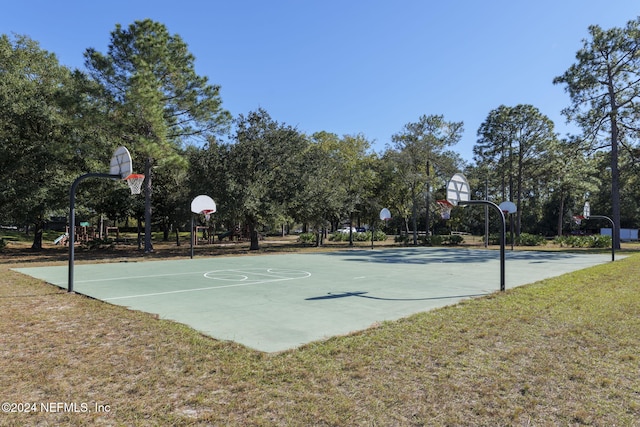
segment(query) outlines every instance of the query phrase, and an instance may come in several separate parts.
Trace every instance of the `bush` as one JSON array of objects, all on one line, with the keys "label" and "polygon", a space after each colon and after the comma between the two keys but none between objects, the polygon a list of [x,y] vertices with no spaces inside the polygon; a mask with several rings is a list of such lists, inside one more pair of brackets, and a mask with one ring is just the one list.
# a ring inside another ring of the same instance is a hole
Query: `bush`
[{"label": "bush", "polygon": [[[362,242],[371,241],[372,235],[372,231],[368,231],[364,232],[353,232],[353,241]],[[329,238],[330,241],[341,242],[349,242],[349,233],[335,232],[330,235]],[[386,240],[387,236],[383,231],[377,230],[373,236],[375,241],[382,241]],[[398,240],[396,236],[396,243]]]},{"label": "bush", "polygon": [[5,240],[3,239],[5,238],[0,238],[0,251],[1,251],[6,248],[7,244]]},{"label": "bush", "polygon": [[446,236],[446,241],[451,245],[455,246],[463,243],[464,241],[463,235],[455,234],[453,235]]},{"label": "bush", "polygon": [[605,235],[592,235],[590,236],[560,236],[555,238],[554,242],[562,247],[581,248],[606,248],[611,246],[613,237]]},{"label": "bush", "polygon": [[315,244],[317,240],[317,234],[315,233],[301,233],[298,237],[298,241],[299,243],[308,244]]},{"label": "bush", "polygon": [[555,243],[562,247],[574,247],[572,248],[580,247],[584,247],[585,241],[583,237],[579,236],[559,236],[554,239],[554,243]]},{"label": "bush", "polygon": [[[353,233],[355,241],[356,240],[359,242],[371,242],[371,230],[370,230],[363,233]],[[377,242],[382,242],[387,240],[387,235],[383,231],[379,230],[375,230],[373,236],[373,240]],[[357,234],[358,236],[356,239],[355,235]]]},{"label": "bush", "polygon": [[408,245],[410,240],[409,235],[396,235],[394,239],[395,243],[400,243],[406,245]]},{"label": "bush", "polygon": [[520,237],[516,237],[515,243],[519,246],[538,246],[546,244],[546,239],[542,236],[525,233],[521,233]]},{"label": "bush", "polygon": [[[426,246],[457,245],[462,244],[464,240],[463,236],[459,235],[444,235],[432,234],[434,235],[425,236],[423,235],[419,236],[419,244]],[[407,244],[411,241],[411,236],[396,236],[395,240],[397,243],[400,242]]]},{"label": "bush", "polygon": [[500,234],[493,233],[495,234],[489,234],[488,243],[490,245],[499,245],[500,243]]},{"label": "bush", "polygon": [[[514,244],[520,246],[540,246],[546,244],[546,240],[544,236],[536,235],[525,233],[521,233],[521,236],[514,236]],[[494,233],[489,236],[489,245],[500,245],[500,234]],[[505,237],[505,244],[510,244],[511,242],[510,233],[507,233]]]},{"label": "bush", "polygon": [[590,246],[587,247],[598,248],[606,248],[611,247],[612,243],[612,237],[607,235],[594,235],[592,236],[587,236],[590,237]]},{"label": "bush", "polygon": [[[374,241],[385,241],[387,238],[387,234],[380,230],[376,230],[374,233]],[[367,232],[367,233],[369,237],[369,240],[371,240],[371,231]]]},{"label": "bush", "polygon": [[334,232],[327,237],[331,241],[340,242],[349,240],[349,233]]},{"label": "bush", "polygon": [[444,240],[444,236],[438,235],[432,235],[428,236],[420,236],[420,241],[422,245],[429,246],[437,246],[442,245]]},{"label": "bush", "polygon": [[[353,240],[358,242],[369,241],[371,240],[371,232],[367,231],[368,232],[354,232],[353,235]],[[346,241],[347,240],[348,241],[349,240],[348,235],[348,233],[343,233],[347,235]]]}]

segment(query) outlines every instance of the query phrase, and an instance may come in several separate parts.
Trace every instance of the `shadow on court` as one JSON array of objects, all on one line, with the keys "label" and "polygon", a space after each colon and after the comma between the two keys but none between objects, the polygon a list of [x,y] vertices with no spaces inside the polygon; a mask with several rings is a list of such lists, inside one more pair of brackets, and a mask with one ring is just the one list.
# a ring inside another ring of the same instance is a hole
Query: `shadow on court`
[{"label": "shadow on court", "polygon": [[[486,250],[455,248],[429,248],[430,256],[424,256],[424,248],[403,248],[380,251],[364,250],[360,251],[336,252],[331,255],[343,257],[348,253],[348,261],[355,262],[378,262],[392,264],[419,264],[448,263],[482,263],[495,261],[500,254],[495,250]],[[575,259],[575,254],[558,252],[507,251],[506,255],[507,259],[530,261],[534,253],[536,262],[540,263],[548,261],[558,261]]]},{"label": "shadow on court", "polygon": [[[150,313],[188,325],[217,339],[234,341],[264,352],[282,351],[312,342],[365,329],[380,322],[397,319],[464,300],[497,292],[499,288],[499,252],[494,250],[445,248],[397,248],[390,249],[358,250],[311,254],[279,254],[275,255],[185,259],[179,260],[77,265],[75,271],[75,291],[107,302]],[[506,266],[506,287],[511,288],[610,261],[608,255],[524,251],[512,252],[508,251]],[[49,267],[15,268],[20,272],[46,281],[62,288],[67,288],[67,267]]]},{"label": "shadow on court", "polygon": [[308,298],[305,300],[310,301],[330,300],[338,298],[358,297],[363,298],[367,298],[376,300],[397,301],[422,301],[429,300],[452,299],[457,300],[465,298],[469,298],[487,295],[486,293],[469,295],[457,295],[437,297],[417,298],[384,298],[368,295],[368,292],[341,292],[337,293],[330,293],[327,295]]}]

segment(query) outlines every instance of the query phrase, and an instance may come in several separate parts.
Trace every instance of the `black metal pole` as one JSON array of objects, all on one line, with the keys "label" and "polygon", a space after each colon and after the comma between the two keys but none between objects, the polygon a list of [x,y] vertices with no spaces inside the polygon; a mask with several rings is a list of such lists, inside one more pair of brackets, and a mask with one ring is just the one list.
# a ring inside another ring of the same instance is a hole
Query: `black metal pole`
[{"label": "black metal pole", "polygon": [[612,228],[612,243],[611,247],[612,255],[612,262],[615,261],[615,240],[616,232],[615,225],[614,221],[610,218],[606,216],[598,215],[590,215],[587,219],[604,219],[608,220],[611,224]]},{"label": "black metal pole", "polygon": [[371,236],[371,249],[374,249],[375,228],[375,219],[372,219]]},{"label": "black metal pole", "polygon": [[76,190],[80,182],[88,178],[96,177],[100,178],[121,179],[120,175],[109,174],[105,173],[88,173],[77,178],[74,181],[70,189],[69,239],[68,237],[69,251],[68,285],[67,289],[69,293],[73,292],[74,276],[75,237],[75,198]]},{"label": "black metal pole", "polygon": [[513,214],[509,214],[509,219],[510,233],[511,247],[511,251],[515,250],[514,249],[514,229],[513,218]]},{"label": "black metal pole", "polygon": [[468,201],[461,201],[457,204],[462,205],[470,205],[475,204],[480,205],[491,206],[496,209],[500,216],[501,221],[500,240],[500,291],[505,291],[506,288],[505,283],[505,259],[506,227],[506,223],[504,214],[498,205],[492,202],[484,200],[470,200]]},{"label": "black metal pole", "polygon": [[[485,234],[484,247],[486,248],[488,247],[489,237],[489,225],[488,210],[489,208],[486,204],[484,208],[485,218]],[[488,176],[485,181],[485,196],[484,200],[488,200]]]},{"label": "black metal pole", "polygon": [[191,252],[191,259],[193,259],[194,255],[194,217],[192,213],[191,218],[191,227],[190,238],[191,244],[190,242],[191,248],[190,246]]}]

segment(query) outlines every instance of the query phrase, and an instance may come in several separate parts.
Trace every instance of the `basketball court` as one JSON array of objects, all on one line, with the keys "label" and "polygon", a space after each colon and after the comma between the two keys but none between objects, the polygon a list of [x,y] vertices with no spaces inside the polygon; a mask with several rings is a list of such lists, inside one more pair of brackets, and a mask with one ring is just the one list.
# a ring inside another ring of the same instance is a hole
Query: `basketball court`
[{"label": "basketball court", "polygon": [[[380,322],[393,320],[460,301],[497,292],[500,288],[500,257],[498,251],[475,249],[443,248],[396,248],[354,250],[312,254],[288,254],[185,259],[168,261],[126,262],[107,264],[75,265],[75,292],[186,324],[217,339],[234,341],[260,351],[275,352],[297,347],[307,343],[368,328]],[[518,251],[506,253],[506,289],[611,261],[609,255],[549,252]],[[66,289],[68,281],[68,266],[13,269]]]}]

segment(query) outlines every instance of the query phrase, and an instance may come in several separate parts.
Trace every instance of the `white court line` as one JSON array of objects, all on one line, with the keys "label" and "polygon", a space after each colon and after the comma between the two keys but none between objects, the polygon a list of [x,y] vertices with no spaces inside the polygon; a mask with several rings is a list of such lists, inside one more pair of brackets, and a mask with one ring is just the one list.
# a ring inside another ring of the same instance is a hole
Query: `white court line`
[{"label": "white court line", "polygon": [[[223,285],[200,288],[186,289],[153,293],[132,295],[126,296],[106,298],[102,298],[103,300],[108,301],[127,299],[134,298],[156,296],[192,292],[237,287],[265,284],[265,283],[278,282],[299,279],[308,278],[312,274],[308,272],[303,272],[308,275],[301,277],[294,277],[278,278],[271,280],[267,280],[246,282],[230,285]],[[217,270],[204,273],[204,274],[213,273],[225,271],[232,271],[237,272],[237,270]],[[151,278],[156,276],[147,276]],[[301,270],[295,270],[302,272]]]},{"label": "white court line", "polygon": [[[246,275],[273,277],[277,277],[279,279],[286,280],[298,278],[305,278],[311,276],[311,273],[303,270],[289,270],[278,268],[279,269],[270,268],[266,269],[262,268],[256,268],[252,269],[245,269],[239,270],[235,269],[215,270],[204,273],[204,277],[211,280],[226,280],[215,277],[211,277],[208,275],[232,273],[239,275],[244,275],[247,279]],[[293,272],[294,276],[291,275]],[[298,274],[302,273],[302,275]]]},{"label": "white court line", "polygon": [[[223,272],[246,273],[244,270],[234,270],[231,269],[227,270],[220,270],[193,272],[174,273],[164,274],[159,274],[136,276],[132,276],[114,277],[98,279],[80,280],[76,280],[75,283],[84,283],[101,282],[137,279],[149,278],[178,276],[195,274],[198,275],[205,275],[209,273]],[[251,272],[252,274],[259,275],[269,275],[270,270],[280,270],[280,272],[270,273],[270,275],[280,275],[283,269],[277,268],[279,269],[264,269],[267,273]],[[310,276],[310,273],[302,270],[289,270],[292,271],[305,273]],[[264,270],[261,268],[256,268],[256,270]]]},{"label": "white court line", "polygon": [[134,276],[114,277],[98,279],[82,280],[76,280],[75,283],[85,283],[114,281],[136,279],[151,278],[177,276],[198,274],[196,275],[205,274],[208,272],[185,272],[183,273],[157,274],[152,275]]}]

